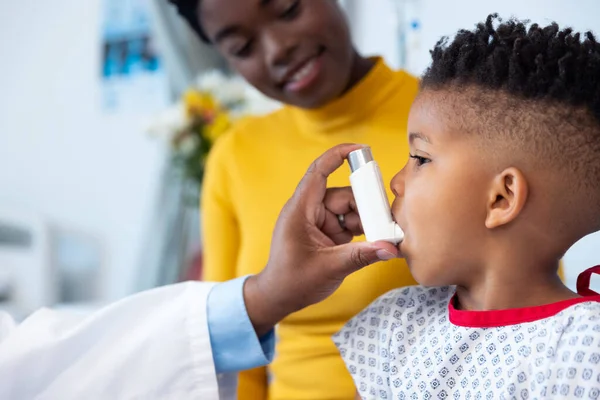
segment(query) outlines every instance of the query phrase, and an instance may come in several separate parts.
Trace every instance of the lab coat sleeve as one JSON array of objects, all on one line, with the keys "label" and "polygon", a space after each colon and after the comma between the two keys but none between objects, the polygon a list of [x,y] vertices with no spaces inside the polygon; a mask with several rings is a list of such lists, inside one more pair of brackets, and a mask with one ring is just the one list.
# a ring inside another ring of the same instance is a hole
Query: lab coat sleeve
[{"label": "lab coat sleeve", "polygon": [[138,399],[218,399],[218,387],[206,317],[207,297],[213,285],[201,282],[188,282],[143,292],[117,302],[85,318],[70,318],[48,309],[40,310],[17,326],[5,315],[0,317],[0,399]]},{"label": "lab coat sleeve", "polygon": [[208,322],[215,365],[218,373],[235,372],[266,365],[271,362],[274,354],[275,339],[273,330],[263,337],[259,339],[256,334],[247,312],[243,296],[243,287],[247,277],[244,277],[218,284],[212,289],[208,299]]}]

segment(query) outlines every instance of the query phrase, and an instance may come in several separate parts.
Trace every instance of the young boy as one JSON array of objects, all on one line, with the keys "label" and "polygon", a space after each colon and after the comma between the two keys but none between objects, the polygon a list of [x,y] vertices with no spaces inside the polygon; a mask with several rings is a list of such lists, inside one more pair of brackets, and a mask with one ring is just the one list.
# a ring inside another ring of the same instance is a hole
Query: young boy
[{"label": "young boy", "polygon": [[553,24],[543,27],[512,20],[500,24],[494,14],[472,31],[461,30],[450,44],[442,39],[432,51],[433,62],[423,77],[421,90],[410,112],[408,125],[411,159],[390,183],[396,198],[392,206],[394,217],[407,235],[399,247],[420,286],[396,289],[379,298],[333,336],[362,399],[517,399],[576,398],[595,399],[600,397],[600,296],[585,288],[590,272],[580,280],[580,295],[564,287],[557,275],[558,261],[577,240],[600,229],[600,45],[591,33],[581,35]]}]

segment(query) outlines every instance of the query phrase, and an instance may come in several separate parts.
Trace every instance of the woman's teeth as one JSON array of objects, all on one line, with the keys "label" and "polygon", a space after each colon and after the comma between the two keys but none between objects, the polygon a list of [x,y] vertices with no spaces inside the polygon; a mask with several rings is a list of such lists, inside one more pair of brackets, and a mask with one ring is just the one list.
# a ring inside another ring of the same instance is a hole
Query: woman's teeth
[{"label": "woman's teeth", "polygon": [[301,80],[305,78],[311,73],[313,68],[314,68],[315,63],[315,59],[312,59],[303,67],[297,72],[294,74],[290,80],[292,82],[296,82]]}]

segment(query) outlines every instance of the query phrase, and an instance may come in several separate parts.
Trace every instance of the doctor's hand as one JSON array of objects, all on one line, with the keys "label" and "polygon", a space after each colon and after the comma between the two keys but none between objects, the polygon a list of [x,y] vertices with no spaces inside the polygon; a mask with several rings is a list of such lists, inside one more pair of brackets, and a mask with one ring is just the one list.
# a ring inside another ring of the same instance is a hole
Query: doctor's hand
[{"label": "doctor's hand", "polygon": [[[259,336],[266,333],[282,319],[288,315],[325,299],[335,292],[347,276],[374,262],[398,257],[398,248],[387,242],[351,242],[352,238],[363,233],[352,193],[350,188],[337,188],[327,189],[327,177],[342,165],[349,153],[363,146],[348,144],[337,146],[326,152],[311,165],[298,186],[294,194],[281,211],[274,230],[268,264],[261,273],[248,279],[244,288],[244,296],[248,313]],[[337,215],[345,215],[342,227]]]}]

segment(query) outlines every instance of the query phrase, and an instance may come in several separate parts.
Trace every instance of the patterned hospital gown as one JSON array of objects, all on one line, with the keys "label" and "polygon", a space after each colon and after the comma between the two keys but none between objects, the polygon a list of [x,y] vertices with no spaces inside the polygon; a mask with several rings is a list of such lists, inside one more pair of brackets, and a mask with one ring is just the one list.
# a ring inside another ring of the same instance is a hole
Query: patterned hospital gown
[{"label": "patterned hospital gown", "polygon": [[537,307],[514,310],[469,312],[454,309],[454,287],[435,288],[407,287],[392,291],[382,296],[349,322],[334,336],[334,340],[353,378],[359,394],[364,399],[555,399],[600,399],[600,296],[594,296]]}]

